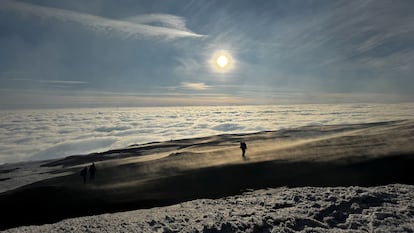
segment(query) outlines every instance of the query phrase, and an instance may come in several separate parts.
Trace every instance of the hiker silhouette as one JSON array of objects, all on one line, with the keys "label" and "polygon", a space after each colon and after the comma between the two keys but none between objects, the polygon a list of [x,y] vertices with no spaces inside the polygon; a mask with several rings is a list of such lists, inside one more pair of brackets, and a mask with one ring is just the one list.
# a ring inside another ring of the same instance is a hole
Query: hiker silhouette
[{"label": "hiker silhouette", "polygon": [[90,180],[94,180],[95,176],[96,168],[94,163],[92,163],[89,167],[89,172]]},{"label": "hiker silhouette", "polygon": [[245,159],[246,158],[245,154],[247,147],[247,146],[244,140],[243,139],[240,143],[240,147],[242,151],[242,158]]},{"label": "hiker silhouette", "polygon": [[87,173],[87,169],[88,171],[87,167],[85,167],[81,170],[80,175],[83,179],[83,183],[85,184],[86,183]]}]

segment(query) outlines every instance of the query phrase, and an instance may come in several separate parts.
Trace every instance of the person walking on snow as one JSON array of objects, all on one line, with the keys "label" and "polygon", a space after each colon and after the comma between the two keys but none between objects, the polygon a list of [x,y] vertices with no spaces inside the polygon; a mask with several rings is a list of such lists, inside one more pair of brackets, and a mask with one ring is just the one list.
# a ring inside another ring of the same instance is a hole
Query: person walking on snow
[{"label": "person walking on snow", "polygon": [[247,147],[246,143],[245,143],[243,139],[240,143],[240,147],[242,151],[242,158],[245,159],[245,157],[246,159],[245,154]]},{"label": "person walking on snow", "polygon": [[83,179],[83,183],[85,184],[86,183],[87,173],[87,169],[88,171],[87,167],[85,167],[81,170],[80,175]]},{"label": "person walking on snow", "polygon": [[94,163],[93,163],[89,166],[89,170],[90,180],[94,180],[95,176],[96,168]]}]

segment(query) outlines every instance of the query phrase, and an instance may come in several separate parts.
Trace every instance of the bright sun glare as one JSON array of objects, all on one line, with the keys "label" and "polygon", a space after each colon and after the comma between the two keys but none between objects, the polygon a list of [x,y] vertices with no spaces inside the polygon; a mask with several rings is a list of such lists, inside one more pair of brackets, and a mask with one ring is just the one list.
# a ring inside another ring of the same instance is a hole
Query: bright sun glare
[{"label": "bright sun glare", "polygon": [[228,51],[224,50],[220,50],[215,52],[212,58],[211,63],[213,70],[217,72],[228,72],[232,70],[234,65],[234,62],[232,57]]},{"label": "bright sun glare", "polygon": [[216,61],[216,62],[219,66],[224,68],[228,63],[228,58],[224,55],[222,55],[218,57]]}]

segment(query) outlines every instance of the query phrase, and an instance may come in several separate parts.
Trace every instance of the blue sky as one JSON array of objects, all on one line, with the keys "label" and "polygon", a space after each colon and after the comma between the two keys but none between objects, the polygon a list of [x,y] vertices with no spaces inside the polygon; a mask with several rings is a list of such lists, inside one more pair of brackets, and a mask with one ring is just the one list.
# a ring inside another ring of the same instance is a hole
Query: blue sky
[{"label": "blue sky", "polygon": [[[401,102],[414,101],[413,87],[414,59],[414,2],[409,0],[403,1],[246,1],[242,0],[218,1],[141,1],[121,0],[59,1],[49,0],[27,1],[0,0],[0,108],[101,107],[197,105],[320,103],[367,102]],[[214,56],[222,50],[230,57],[231,67],[220,71],[214,67]]]}]

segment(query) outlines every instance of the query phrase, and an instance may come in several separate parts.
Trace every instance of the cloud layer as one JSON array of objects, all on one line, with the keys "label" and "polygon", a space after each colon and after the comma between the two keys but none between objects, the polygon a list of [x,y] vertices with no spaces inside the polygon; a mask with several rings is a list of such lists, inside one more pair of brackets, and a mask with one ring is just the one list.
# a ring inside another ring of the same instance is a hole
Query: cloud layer
[{"label": "cloud layer", "polygon": [[105,151],[109,149],[122,148],[132,144],[139,144],[156,141],[163,141],[228,133],[241,133],[280,129],[308,125],[355,123],[385,121],[411,118],[414,114],[414,104],[396,104],[392,105],[372,104],[350,104],[348,105],[296,105],[235,107],[198,107],[154,108],[129,108],[113,109],[101,108],[93,109],[37,110],[0,111],[0,163],[54,158],[58,158],[71,155]]},{"label": "cloud layer", "polygon": [[[95,31],[108,34],[116,34],[126,38],[135,37],[155,37],[171,39],[182,37],[202,37],[202,35],[192,32],[185,26],[185,20],[181,17],[165,14],[157,14],[143,15],[127,20],[111,19],[93,15],[55,8],[36,5],[10,0],[3,0],[1,3],[0,10],[6,10],[53,20],[59,20],[63,22],[69,22],[78,24]],[[150,25],[152,23],[159,23],[161,26]]]}]

